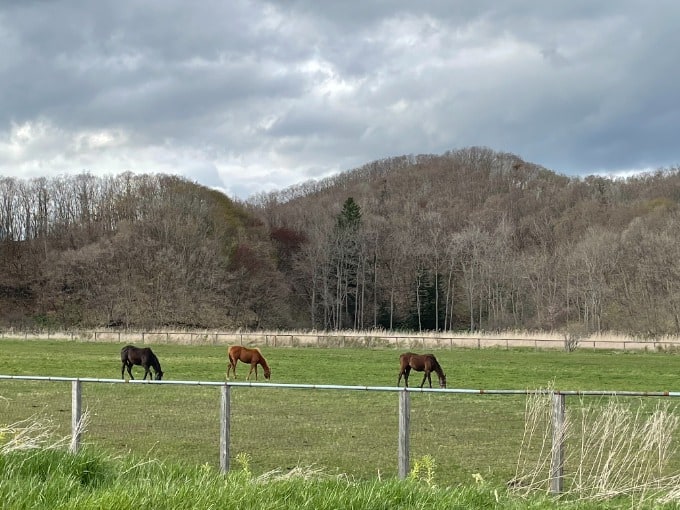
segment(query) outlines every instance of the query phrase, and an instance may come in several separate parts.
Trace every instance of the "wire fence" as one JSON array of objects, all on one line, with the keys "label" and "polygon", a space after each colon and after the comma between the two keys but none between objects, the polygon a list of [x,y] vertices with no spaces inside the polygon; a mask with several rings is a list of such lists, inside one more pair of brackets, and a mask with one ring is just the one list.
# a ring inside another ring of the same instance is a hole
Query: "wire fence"
[{"label": "wire fence", "polygon": [[0,375],[0,423],[48,418],[56,433],[70,437],[72,451],[88,444],[116,455],[130,455],[231,469],[247,454],[250,469],[256,472],[285,471],[300,466],[322,466],[334,473],[359,477],[406,476],[421,458],[437,459],[437,475],[442,483],[465,480],[475,473],[506,483],[516,476],[518,454],[541,454],[526,442],[526,397],[542,394],[551,400],[551,412],[545,424],[550,451],[543,478],[553,493],[562,492],[565,469],[570,469],[561,432],[572,397],[635,398],[642,409],[650,398],[680,397],[680,392],[649,392],[435,389],[239,382],[155,381]]}]

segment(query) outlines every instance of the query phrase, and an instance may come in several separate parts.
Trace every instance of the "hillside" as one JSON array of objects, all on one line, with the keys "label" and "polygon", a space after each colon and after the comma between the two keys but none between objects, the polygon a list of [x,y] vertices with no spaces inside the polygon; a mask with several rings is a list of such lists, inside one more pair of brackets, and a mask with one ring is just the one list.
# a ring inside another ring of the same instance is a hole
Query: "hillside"
[{"label": "hillside", "polygon": [[[386,159],[317,183],[311,182],[281,192],[253,197],[253,210],[271,230],[279,248],[281,271],[286,274],[302,307],[308,307],[311,321],[318,328],[484,329],[489,330],[513,328],[563,330],[575,333],[609,330],[655,335],[680,332],[680,247],[677,242],[679,226],[680,174],[677,168],[625,179],[566,177],[512,155],[481,148],[470,148],[437,156],[427,155]],[[342,227],[339,222],[350,197],[361,219],[353,228]]]},{"label": "hillside", "polygon": [[127,173],[116,177],[98,178],[85,174],[71,178],[24,180],[0,179],[0,193],[2,197],[0,249],[0,325],[25,327],[82,327],[187,328],[191,327],[234,328],[245,325],[257,328],[259,320],[258,310],[267,303],[262,296],[283,300],[268,317],[270,326],[288,325],[285,284],[276,271],[268,235],[259,222],[224,195],[174,176],[156,175],[134,175]]},{"label": "hillside", "polygon": [[29,327],[242,328],[457,330],[542,329],[581,333],[606,330],[644,335],[680,334],[680,257],[679,232],[680,170],[675,168],[624,179],[566,177],[510,154],[474,147],[437,155],[403,156],[377,161],[324,180],[305,183],[238,204],[218,192],[173,176],[124,174],[100,179],[86,174],[71,178],[22,180],[0,178],[0,325]]}]

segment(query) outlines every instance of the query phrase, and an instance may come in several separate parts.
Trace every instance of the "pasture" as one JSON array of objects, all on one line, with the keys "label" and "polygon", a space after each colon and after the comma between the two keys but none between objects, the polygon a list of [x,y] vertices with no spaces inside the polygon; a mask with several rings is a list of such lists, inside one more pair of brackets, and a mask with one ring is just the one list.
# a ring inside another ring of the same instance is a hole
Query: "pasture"
[{"label": "pasture", "polygon": [[[331,473],[345,473],[359,478],[396,477],[397,459],[397,393],[233,387],[232,393],[231,455],[248,454],[253,473],[313,465]],[[90,415],[83,441],[119,457],[131,452],[143,458],[159,458],[189,464],[218,466],[219,390],[211,387],[86,383],[83,388],[83,408]],[[655,352],[585,351],[570,352],[526,349],[494,349],[445,349],[433,351],[446,373],[448,388],[491,389],[534,389],[552,387],[563,390],[680,391],[679,358],[675,353]],[[469,484],[476,473],[492,483],[504,484],[513,477],[524,431],[525,396],[413,393],[411,407],[411,464],[428,455],[435,459],[435,480],[440,485]],[[393,349],[335,348],[261,348],[271,367],[271,382],[373,386],[396,386],[400,352]],[[123,344],[12,340],[0,340],[0,374],[106,378],[120,378],[120,350]],[[61,382],[6,381],[0,381],[0,425],[31,417],[52,419],[59,434],[68,435],[70,424],[70,384]],[[164,380],[224,381],[227,365],[225,346],[152,344],[165,372]],[[626,397],[620,400],[649,413],[659,399]],[[244,381],[249,367],[239,363],[237,381]],[[567,399],[567,410],[581,404],[577,396]],[[422,374],[413,372],[410,385],[419,386]],[[589,397],[582,403],[600,405],[598,397]],[[677,473],[680,461],[675,455],[671,464]],[[141,379],[142,369],[133,367],[134,376]]]}]

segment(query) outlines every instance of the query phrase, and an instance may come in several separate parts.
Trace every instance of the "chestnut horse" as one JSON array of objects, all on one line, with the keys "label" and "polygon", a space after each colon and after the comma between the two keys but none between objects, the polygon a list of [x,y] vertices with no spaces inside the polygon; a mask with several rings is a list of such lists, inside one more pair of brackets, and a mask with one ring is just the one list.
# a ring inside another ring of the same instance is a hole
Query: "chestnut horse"
[{"label": "chestnut horse", "polygon": [[249,348],[238,345],[229,346],[228,352],[229,362],[227,370],[226,378],[229,379],[229,374],[233,369],[234,378],[236,378],[236,366],[238,361],[250,364],[250,370],[245,380],[249,380],[252,372],[255,371],[256,381],[258,378],[258,373],[257,366],[261,365],[264,371],[264,375],[265,379],[270,379],[271,371],[269,365],[259,349],[260,348]]},{"label": "chestnut horse", "polygon": [[124,373],[126,368],[131,379],[134,379],[131,369],[133,365],[141,365],[145,370],[143,379],[146,380],[147,376],[152,379],[150,372],[150,366],[155,370],[156,380],[162,380],[163,373],[158,359],[149,347],[139,348],[131,345],[127,345],[121,349],[121,359],[122,365],[121,372],[121,376],[124,380]]},{"label": "chestnut horse", "polygon": [[408,352],[400,355],[400,370],[398,378],[397,386],[399,386],[402,376],[404,377],[405,387],[408,387],[408,379],[411,369],[424,372],[424,376],[420,386],[421,389],[427,379],[432,389],[431,376],[433,370],[438,375],[440,387],[446,389],[446,376],[437,360],[433,354],[417,354]]}]

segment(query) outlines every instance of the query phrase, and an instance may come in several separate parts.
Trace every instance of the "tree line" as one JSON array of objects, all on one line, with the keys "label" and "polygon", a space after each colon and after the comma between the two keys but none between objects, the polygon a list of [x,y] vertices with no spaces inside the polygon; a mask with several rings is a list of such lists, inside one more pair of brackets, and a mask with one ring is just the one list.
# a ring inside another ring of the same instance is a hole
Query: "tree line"
[{"label": "tree line", "polygon": [[564,176],[510,154],[473,147],[435,155],[403,156],[376,161],[320,181],[310,181],[277,192],[261,193],[242,203],[182,178],[164,175],[79,176],[25,180],[0,177],[0,324],[7,326],[247,328],[438,330],[561,330],[579,333],[614,331],[642,335],[680,334],[680,168],[671,168],[624,178]]}]

